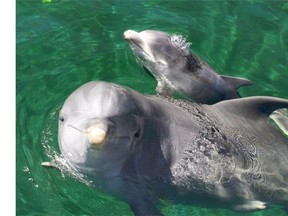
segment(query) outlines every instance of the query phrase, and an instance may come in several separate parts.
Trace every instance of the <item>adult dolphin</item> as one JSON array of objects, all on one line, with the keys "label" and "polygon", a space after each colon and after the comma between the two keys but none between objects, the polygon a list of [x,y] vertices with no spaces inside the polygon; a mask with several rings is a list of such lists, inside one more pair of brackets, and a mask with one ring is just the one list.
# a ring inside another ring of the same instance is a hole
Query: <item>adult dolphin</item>
[{"label": "adult dolphin", "polygon": [[181,100],[165,99],[154,96],[145,96],[131,89],[114,84],[92,81],[81,86],[67,98],[60,112],[58,137],[60,150],[72,168],[83,175],[96,187],[100,187],[127,201],[135,215],[160,215],[161,211],[158,207],[157,202],[158,198],[165,197],[174,202],[196,203],[210,206],[208,203],[238,210],[254,210],[266,208],[267,203],[276,203],[288,206],[288,141],[273,125],[268,117],[270,113],[277,109],[288,107],[288,100],[271,97],[254,97],[226,100],[213,105],[204,105]]},{"label": "adult dolphin", "polygon": [[150,71],[157,81],[157,92],[161,94],[171,95],[175,90],[183,94],[190,99],[198,103],[211,104],[224,100],[239,97],[237,89],[242,86],[252,85],[252,82],[246,79],[228,76],[218,75],[209,65],[199,58],[189,50],[189,45],[183,37],[179,35],[170,35],[162,31],[148,30],[138,32],[131,30],[124,31],[124,36],[137,59],[140,64]]}]

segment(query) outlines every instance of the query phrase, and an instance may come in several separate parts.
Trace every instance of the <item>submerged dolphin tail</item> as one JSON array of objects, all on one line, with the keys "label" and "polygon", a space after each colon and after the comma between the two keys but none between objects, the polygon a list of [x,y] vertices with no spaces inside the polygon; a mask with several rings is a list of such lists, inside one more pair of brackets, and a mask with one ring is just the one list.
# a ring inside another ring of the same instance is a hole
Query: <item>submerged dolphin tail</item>
[{"label": "submerged dolphin tail", "polygon": [[234,77],[221,75],[221,77],[224,81],[228,83],[236,90],[242,86],[248,86],[253,85],[253,82],[249,80],[244,78]]},{"label": "submerged dolphin tail", "polygon": [[245,98],[233,99],[225,101],[220,102],[214,105],[216,108],[221,109],[230,110],[234,112],[237,110],[237,112],[239,112],[244,116],[251,116],[258,117],[259,115],[263,116],[263,114],[267,116],[267,117],[274,111],[278,109],[284,108],[288,108],[288,100],[286,99],[279,98],[275,97],[261,96],[256,96],[254,97],[249,97]]}]

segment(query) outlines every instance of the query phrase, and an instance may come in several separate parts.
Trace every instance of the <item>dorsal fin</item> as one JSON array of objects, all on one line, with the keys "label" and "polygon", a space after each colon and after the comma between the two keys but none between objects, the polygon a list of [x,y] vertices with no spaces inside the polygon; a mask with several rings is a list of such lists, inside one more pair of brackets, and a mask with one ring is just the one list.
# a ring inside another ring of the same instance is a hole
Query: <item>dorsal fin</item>
[{"label": "dorsal fin", "polygon": [[274,111],[278,109],[284,108],[288,108],[288,100],[286,99],[279,98],[275,97],[261,96],[256,96],[254,97],[240,98],[223,101],[220,102],[214,105],[216,107],[224,111],[228,111],[230,110],[234,112],[237,110],[237,112],[242,113],[240,114],[247,117],[251,116],[250,117],[254,116],[254,117],[265,114],[267,117]]},{"label": "dorsal fin", "polygon": [[221,75],[221,78],[226,82],[228,82],[236,91],[239,87],[244,86],[248,86],[253,85],[253,82],[247,79],[238,77],[227,76]]}]

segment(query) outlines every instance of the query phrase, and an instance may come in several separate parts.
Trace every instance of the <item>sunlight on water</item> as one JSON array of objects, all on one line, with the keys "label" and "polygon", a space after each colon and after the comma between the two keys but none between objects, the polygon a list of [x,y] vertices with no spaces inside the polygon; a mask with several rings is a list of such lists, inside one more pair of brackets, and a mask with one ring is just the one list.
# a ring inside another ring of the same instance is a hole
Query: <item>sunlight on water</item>
[{"label": "sunlight on water", "polygon": [[[191,44],[190,48],[213,67],[220,74],[243,77],[253,80],[254,85],[250,87],[243,87],[240,91],[243,96],[266,95],[288,98],[287,84],[288,76],[288,4],[284,1],[193,1],[186,0],[176,1],[143,1],[139,0],[115,1],[88,1],[84,0],[74,1],[65,1],[17,0],[17,21],[16,25],[17,59],[16,89],[17,111],[16,115],[17,123],[16,129],[17,143],[16,149],[17,159],[16,169],[17,215],[62,215],[132,215],[128,205],[98,189],[94,189],[67,165],[60,153],[57,141],[58,119],[59,110],[67,97],[79,86],[91,80],[102,80],[125,85],[143,93],[155,94],[156,81],[137,64],[123,37],[124,30],[131,29],[139,31],[147,29],[156,29],[183,36]],[[282,207],[274,205],[265,210],[251,213],[239,213],[221,208],[210,209],[191,205],[175,204],[163,199],[163,214],[168,215],[245,215],[250,216],[287,215]],[[61,170],[41,167],[41,162],[54,161]]]}]

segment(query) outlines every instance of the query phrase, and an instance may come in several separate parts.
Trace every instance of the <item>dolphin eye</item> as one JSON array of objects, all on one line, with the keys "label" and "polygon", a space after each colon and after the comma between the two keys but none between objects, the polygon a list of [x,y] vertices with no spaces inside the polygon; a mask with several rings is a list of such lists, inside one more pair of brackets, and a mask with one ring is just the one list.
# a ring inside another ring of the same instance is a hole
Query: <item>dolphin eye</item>
[{"label": "dolphin eye", "polygon": [[64,117],[60,116],[59,119],[61,122],[64,122],[65,118],[64,120]]}]

